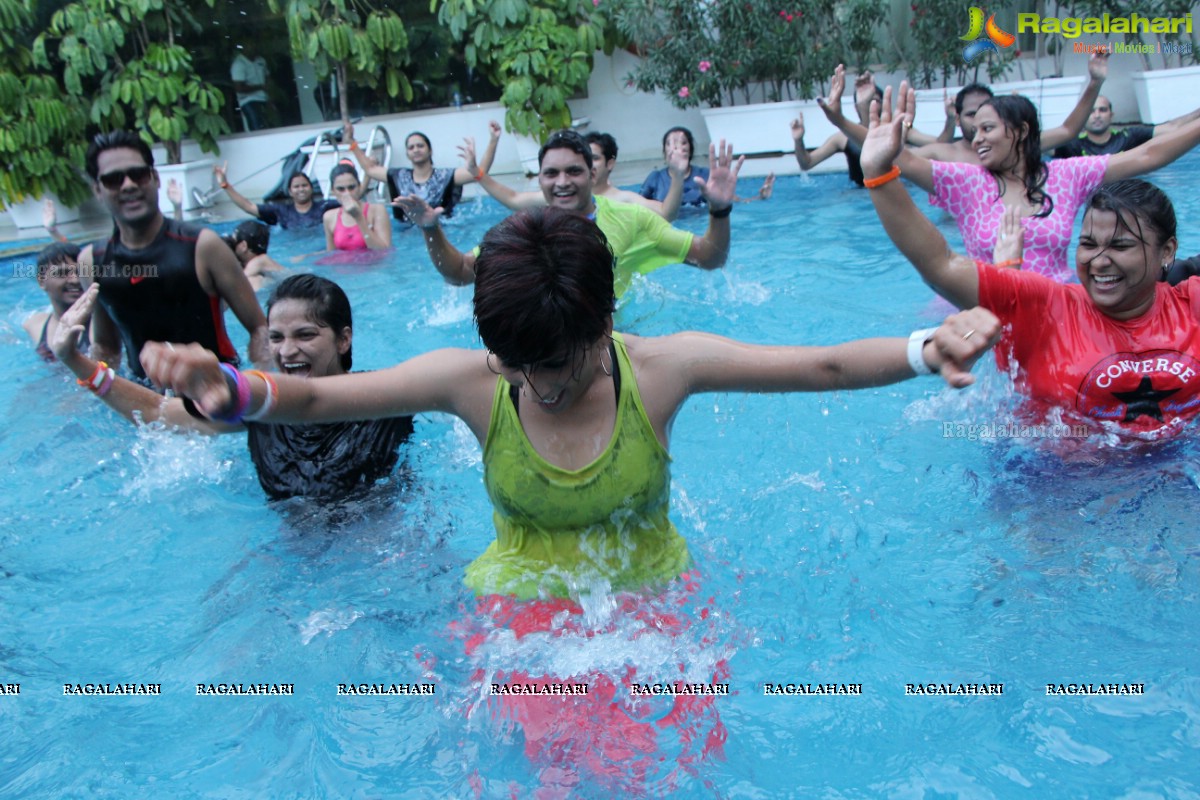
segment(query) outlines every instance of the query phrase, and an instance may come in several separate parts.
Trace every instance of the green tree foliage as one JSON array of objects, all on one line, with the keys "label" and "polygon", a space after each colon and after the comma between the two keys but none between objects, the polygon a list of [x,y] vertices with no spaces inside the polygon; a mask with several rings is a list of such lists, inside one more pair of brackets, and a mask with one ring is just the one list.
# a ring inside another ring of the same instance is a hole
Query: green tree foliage
[{"label": "green tree foliage", "polygon": [[612,0],[617,27],[636,47],[643,60],[629,79],[641,90],[666,92],[679,108],[706,104],[714,106],[815,96],[839,62],[861,69],[876,57],[875,34],[885,14],[884,0],[713,0],[704,4],[690,0]]},{"label": "green tree foliage", "polygon": [[[50,67],[49,45],[56,43],[55,55],[61,63],[64,86],[72,97],[90,99],[89,119],[102,130],[133,128],[149,143],[163,142],[169,163],[179,163],[182,139],[192,137],[205,152],[217,152],[217,138],[230,130],[220,112],[225,100],[219,89],[197,77],[191,55],[181,42],[188,33],[197,37],[201,29],[184,0],[76,0],[54,13],[48,30],[35,40],[34,58],[39,67]],[[210,8],[214,0],[204,0]]]},{"label": "green tree foliage", "polygon": [[[918,88],[929,88],[939,81],[944,85],[960,85],[985,79],[981,72],[985,72],[987,81],[997,81],[1005,74],[1019,51],[1014,46],[981,56],[968,65],[963,58],[963,51],[967,43],[960,38],[969,31],[968,5],[958,0],[914,0],[910,6],[909,38],[901,53],[911,81]],[[988,15],[996,14],[998,23],[1009,32],[1015,32],[1015,16],[1007,12],[1012,4],[1011,0],[996,0],[986,6]]]},{"label": "green tree foliage", "polygon": [[88,196],[87,185],[80,176],[85,150],[83,131],[86,119],[82,105],[65,92],[52,72],[35,68],[32,55],[25,43],[32,39],[32,0],[0,0],[0,208],[53,192],[67,205],[76,206]]},{"label": "green tree foliage", "polygon": [[283,10],[288,27],[292,58],[312,63],[318,77],[323,79],[333,74],[337,79],[342,122],[350,122],[346,87],[352,82],[376,89],[381,79],[389,97],[403,96],[407,103],[413,99],[413,88],[404,70],[410,61],[407,32],[401,18],[390,8],[361,0],[269,0],[272,10]]},{"label": "green tree foliage", "polygon": [[567,101],[586,89],[596,50],[611,53],[619,38],[601,0],[540,0],[432,0],[431,8],[437,10],[440,23],[447,26],[456,40],[465,41],[464,58],[469,66],[483,70],[494,84],[504,88],[501,100],[506,109],[506,129],[544,141],[550,132],[570,126],[571,115]]}]

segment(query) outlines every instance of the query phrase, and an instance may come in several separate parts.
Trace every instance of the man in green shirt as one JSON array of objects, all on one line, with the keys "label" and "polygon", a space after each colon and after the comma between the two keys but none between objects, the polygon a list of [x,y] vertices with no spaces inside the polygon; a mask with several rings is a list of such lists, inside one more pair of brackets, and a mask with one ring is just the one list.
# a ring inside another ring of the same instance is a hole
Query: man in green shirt
[{"label": "man in green shirt", "polygon": [[[641,206],[615,202],[593,195],[595,176],[592,151],[580,135],[571,130],[553,134],[539,152],[539,181],[546,203],[593,219],[605,234],[616,257],[615,284],[618,297],[625,291],[635,273],[645,274],[665,265],[684,262],[709,270],[724,266],[730,242],[729,216],[735,196],[737,176],[744,158],[732,159],[732,146],[710,147],[710,179],[698,182],[709,208],[709,226],[702,237],[675,228],[651,210]],[[441,212],[413,194],[395,201],[422,231],[433,263],[446,280],[455,286],[473,283],[476,252],[462,253],[450,243],[437,221]],[[484,174],[480,182],[493,180]]]}]

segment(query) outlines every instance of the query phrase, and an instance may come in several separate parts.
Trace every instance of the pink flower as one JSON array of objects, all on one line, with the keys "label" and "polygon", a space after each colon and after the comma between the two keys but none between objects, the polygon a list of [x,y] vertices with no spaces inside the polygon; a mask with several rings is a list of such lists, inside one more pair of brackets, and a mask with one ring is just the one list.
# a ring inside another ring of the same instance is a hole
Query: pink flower
[{"label": "pink flower", "polygon": [[593,0],[593,5],[594,7],[598,7],[600,4],[600,0]]},{"label": "pink flower", "polygon": [[784,9],[779,12],[779,16],[782,18],[786,18],[787,13]]},{"label": "pink flower", "polygon": [[687,98],[690,96],[690,92],[689,87],[685,86],[678,90],[678,96],[681,98]]},{"label": "pink flower", "polygon": [[699,62],[698,68],[701,73],[706,73],[712,66],[711,61],[703,60]]},{"label": "pink flower", "polygon": [[794,18],[793,14],[788,13],[790,14],[786,14],[786,21],[790,23],[793,22]]}]

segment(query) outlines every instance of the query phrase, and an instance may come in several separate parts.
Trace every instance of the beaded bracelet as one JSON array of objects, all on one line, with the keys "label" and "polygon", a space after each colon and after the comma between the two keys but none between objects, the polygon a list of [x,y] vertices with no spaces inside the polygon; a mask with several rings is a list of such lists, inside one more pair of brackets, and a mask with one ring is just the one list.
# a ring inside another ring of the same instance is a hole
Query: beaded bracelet
[{"label": "beaded bracelet", "polygon": [[872,178],[866,178],[863,182],[864,187],[870,189],[876,188],[896,179],[901,175],[901,171],[898,165],[893,165],[892,169],[882,175]]},{"label": "beaded bracelet", "polygon": [[248,408],[252,398],[249,382],[243,374],[231,365],[222,362],[219,366],[223,374],[232,396],[232,407],[226,412],[213,415],[213,419],[230,424],[241,422]]},{"label": "beaded bracelet", "polygon": [[98,361],[95,369],[88,379],[77,379],[77,384],[87,388],[93,393],[100,397],[105,396],[115,381],[115,371],[103,361]]},{"label": "beaded bracelet", "polygon": [[263,380],[266,388],[266,394],[263,402],[257,410],[250,414],[245,414],[242,418],[242,422],[252,422],[257,421],[268,414],[274,409],[278,395],[277,384],[269,374],[258,370],[246,370],[244,376],[256,376]]}]

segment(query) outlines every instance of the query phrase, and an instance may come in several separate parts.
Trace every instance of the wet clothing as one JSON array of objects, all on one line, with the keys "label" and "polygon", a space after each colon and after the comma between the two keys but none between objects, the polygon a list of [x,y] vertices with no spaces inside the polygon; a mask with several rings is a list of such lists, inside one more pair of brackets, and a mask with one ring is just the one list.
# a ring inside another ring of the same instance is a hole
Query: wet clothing
[{"label": "wet clothing", "polygon": [[[1060,282],[1073,280],[1074,267],[1068,264],[1068,254],[1077,211],[1091,192],[1103,182],[1108,156],[1094,158],[1065,159],[1047,162],[1048,174],[1043,191],[1053,202],[1052,212],[1043,217],[1030,216],[1022,219],[1025,241],[1023,270],[1048,276]],[[983,165],[965,163],[931,161],[934,191],[929,198],[932,205],[945,210],[953,216],[962,235],[967,255],[974,259],[992,263],[997,234],[1005,209],[995,176]]]},{"label": "wet clothing", "polygon": [[1053,153],[1055,158],[1067,158],[1085,156],[1111,155],[1133,149],[1150,140],[1154,134],[1154,126],[1133,126],[1113,133],[1104,144],[1095,144],[1084,134],[1056,148]]},{"label": "wet clothing", "polygon": [[[435,168],[429,180],[422,184],[415,181],[412,169],[405,167],[388,170],[388,179],[392,197],[414,195],[421,197],[430,207],[443,209],[443,217],[451,217],[456,204],[461,200],[463,188],[454,181],[455,170],[448,168]],[[407,221],[402,209],[394,205],[393,214],[396,220]]]},{"label": "wet clothing", "polygon": [[[671,181],[669,170],[665,167],[653,171],[648,175],[638,193],[643,197],[661,202],[665,200],[670,189]],[[709,177],[709,169],[700,167],[691,167],[690,172],[683,180],[682,206],[701,206],[706,205],[706,201],[694,180],[697,176],[707,181]]]},{"label": "wet clothing", "polygon": [[166,218],[154,241],[144,249],[132,250],[121,243],[117,229],[108,241],[94,249],[93,264],[100,291],[98,299],[119,331],[130,371],[140,380],[146,377],[139,360],[141,348],[148,340],[180,343],[197,343],[216,354],[220,360],[237,364],[238,356],[225,330],[220,297],[209,295],[200,284],[196,269],[196,251],[202,227]]},{"label": "wet clothing", "polygon": [[1133,431],[1153,432],[1176,420],[1188,420],[1200,412],[1200,281],[1186,281],[1174,287],[1159,283],[1151,310],[1136,319],[1120,321],[1099,312],[1081,284],[1063,285],[1033,273],[979,265],[979,304],[998,316],[1007,329],[995,351],[998,365],[1003,372],[1015,361],[1017,386],[1040,405],[1067,409],[1084,417],[1112,422]]},{"label": "wet clothing", "polygon": [[[341,251],[356,251],[369,249],[362,232],[357,223],[349,224],[343,223],[343,209],[338,208],[332,237],[334,249]],[[362,203],[362,213],[369,225],[369,203]]]},{"label": "wet clothing", "polygon": [[[48,362],[56,362],[57,358],[48,344],[48,327],[53,315],[48,316],[42,327],[40,335],[35,348],[38,355]],[[90,329],[85,324],[83,332],[78,342],[77,349],[82,353],[86,354],[90,348]]]},{"label": "wet clothing", "polygon": [[314,200],[308,211],[302,213],[297,211],[293,203],[266,203],[257,205],[257,217],[264,223],[268,225],[279,225],[282,229],[297,228],[311,228],[322,224],[324,213],[329,210],[340,206],[340,202],[330,199],[325,200]]},{"label": "wet clothing", "polygon": [[635,273],[647,274],[663,266],[684,262],[694,239],[694,234],[673,227],[660,216],[644,206],[615,202],[598,195],[594,200],[596,207],[595,222],[605,234],[616,259],[614,282],[616,294],[619,298],[628,287]]},{"label": "wet clothing", "polygon": [[[674,227],[648,208],[636,204],[616,202],[602,196],[593,197],[596,208],[593,220],[605,235],[616,260],[614,271],[614,290],[619,299],[628,288],[635,273],[647,274],[664,266],[685,262],[695,234]],[[481,249],[477,246],[471,251],[477,258]]]},{"label": "wet clothing", "polygon": [[608,581],[614,591],[634,589],[667,581],[679,575],[689,564],[688,548],[668,517],[670,489],[669,454],[658,440],[642,404],[635,376],[621,335],[613,333],[613,359],[617,406],[613,433],[606,449],[591,463],[576,471],[553,466],[538,454],[524,432],[509,385],[502,377],[497,380],[488,432],[483,454],[484,482],[494,508],[495,540],[466,570],[465,583],[478,594],[510,594],[524,600],[544,595],[569,597],[572,588],[596,578]]},{"label": "wet clothing", "polygon": [[399,459],[398,449],[413,432],[412,416],[404,416],[376,420],[313,424],[289,424],[246,423],[250,454],[264,492],[273,500],[300,497],[324,500],[342,500],[362,492],[391,475]]}]

